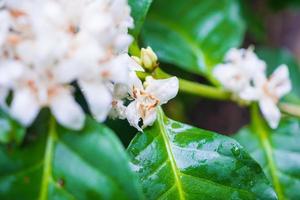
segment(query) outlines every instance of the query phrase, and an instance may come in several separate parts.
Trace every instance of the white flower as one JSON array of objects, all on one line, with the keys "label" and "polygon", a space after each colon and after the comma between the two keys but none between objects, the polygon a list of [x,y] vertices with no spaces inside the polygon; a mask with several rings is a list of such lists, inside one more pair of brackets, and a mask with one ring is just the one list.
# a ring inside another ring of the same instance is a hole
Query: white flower
[{"label": "white flower", "polygon": [[[107,85],[111,84],[127,84],[130,70],[128,65],[130,57],[126,54],[132,38],[127,32],[133,25],[133,21],[130,15],[130,8],[125,0],[47,0],[43,1],[39,0],[9,0],[1,4],[0,17],[0,92],[0,106],[4,107],[6,95],[11,89],[14,94],[9,110],[13,116],[25,125],[30,125],[42,107],[49,107],[52,113],[61,124],[74,129],[80,129],[84,121],[84,113],[73,97],[72,82],[77,81],[89,105],[91,111],[97,120],[101,122],[106,119],[113,100],[113,96]],[[23,69],[21,77],[18,71],[13,68],[9,69],[1,63],[18,63]]]},{"label": "white flower", "polygon": [[251,83],[252,77],[258,74],[264,74],[266,69],[266,65],[264,61],[260,60],[254,53],[252,47],[247,49],[230,49],[228,53],[226,54],[225,59],[225,64],[221,64],[216,67],[213,72],[215,77],[220,81],[224,88],[232,92],[240,98],[246,100],[255,100],[256,98],[255,94],[253,90],[253,86]]},{"label": "white flower", "polygon": [[277,104],[281,97],[289,93],[292,87],[289,77],[288,67],[285,65],[280,65],[274,72],[268,80],[266,77],[266,64],[255,55],[252,48],[248,48],[247,50],[243,49],[240,50],[236,49],[231,49],[226,55],[225,59],[226,63],[218,65],[214,70],[214,74],[224,87],[226,89],[230,91],[235,95],[244,100],[251,101],[258,101],[262,113],[271,128],[276,128],[280,120],[281,114],[277,106]]},{"label": "white flower", "polygon": [[281,115],[280,111],[277,106],[279,99],[291,91],[292,88],[290,79],[289,78],[289,73],[287,65],[280,65],[273,73],[269,79],[266,78],[265,75],[256,76],[254,81],[257,92],[259,105],[262,113],[265,118],[269,124],[271,128],[277,128]]},{"label": "white flower", "polygon": [[[130,95],[133,100],[126,109],[126,116],[129,123],[140,131],[144,128],[148,126],[153,124],[156,119],[157,107],[168,102],[168,101],[176,96],[179,88],[178,78],[174,77],[160,80],[156,80],[149,76],[147,77],[143,87],[142,83],[137,77],[133,76],[130,80],[130,87],[129,91]],[[142,122],[142,128],[139,124],[141,118]]]},{"label": "white flower", "polygon": [[80,129],[84,123],[85,116],[80,106],[75,101],[72,95],[72,88],[62,79],[57,79],[56,73],[63,73],[59,71],[55,71],[55,67],[50,68],[26,69],[18,81],[13,87],[14,95],[10,108],[10,114],[24,125],[30,125],[36,117],[42,107],[49,107],[59,123],[67,127],[74,129]]}]

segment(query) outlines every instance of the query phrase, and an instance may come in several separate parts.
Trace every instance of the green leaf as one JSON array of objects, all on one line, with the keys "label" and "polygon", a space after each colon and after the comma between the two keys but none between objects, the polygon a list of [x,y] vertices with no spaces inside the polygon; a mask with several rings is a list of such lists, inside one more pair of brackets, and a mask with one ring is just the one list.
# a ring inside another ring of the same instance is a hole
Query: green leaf
[{"label": "green leaf", "polygon": [[143,189],[147,199],[170,199],[174,200],[179,199],[204,199],[202,200],[213,199],[225,200],[232,199],[277,199],[275,194],[263,172],[259,166],[237,142],[230,138],[207,131],[192,127],[172,120],[165,117],[159,110],[158,119],[153,126],[138,134],[133,140],[128,148],[134,170],[139,174]]},{"label": "green leaf", "polygon": [[137,37],[142,27],[148,11],[150,7],[153,0],[129,0],[128,2],[131,7],[131,14],[134,20],[134,29],[130,30],[130,33],[135,37]]},{"label": "green leaf", "polygon": [[245,26],[240,14],[240,8],[238,0],[220,0],[216,1],[208,0],[180,0],[164,1],[154,1],[146,21],[142,34],[145,43],[153,48],[161,60],[178,66],[187,71],[198,74],[209,74],[213,66],[221,61],[229,48],[239,46],[243,39]]},{"label": "green leaf", "polygon": [[21,125],[17,122],[9,117],[5,112],[0,109],[0,143],[10,143],[15,142],[16,144],[20,144],[23,140],[24,136],[26,132],[26,129]]},{"label": "green leaf", "polygon": [[278,129],[274,130],[261,131],[257,130],[253,127],[246,127],[239,131],[239,132],[235,137],[251,154],[254,159],[259,163],[272,182],[278,194],[279,199],[294,200],[300,199],[300,144],[300,121],[297,119],[290,118],[282,121]]},{"label": "green leaf", "polygon": [[283,64],[287,64],[288,68],[289,68],[290,76],[292,83],[293,88],[291,94],[289,94],[285,100],[286,101],[295,101],[296,97],[300,98],[300,67],[293,55],[286,50],[282,49],[261,48],[258,48],[257,51],[258,56],[262,59],[266,61],[268,65],[268,74],[270,75],[279,65]]},{"label": "green leaf", "polygon": [[[17,149],[11,149],[3,145],[0,150],[0,199],[4,200],[8,199],[12,200],[17,199],[27,200],[38,199],[42,200],[47,199],[71,199],[76,199],[142,199],[141,192],[138,187],[138,182],[133,173],[130,169],[128,159],[120,143],[111,131],[103,125],[97,123],[88,118],[85,128],[78,132],[67,130],[61,127],[55,127],[55,123],[51,122],[49,134],[42,134],[40,132],[34,142],[29,143]],[[36,131],[42,131],[41,129]]]},{"label": "green leaf", "polygon": [[300,1],[298,0],[287,0],[281,1],[283,0],[268,0],[269,5],[274,9],[278,11],[284,9],[288,7],[293,8],[299,8],[300,5]]}]

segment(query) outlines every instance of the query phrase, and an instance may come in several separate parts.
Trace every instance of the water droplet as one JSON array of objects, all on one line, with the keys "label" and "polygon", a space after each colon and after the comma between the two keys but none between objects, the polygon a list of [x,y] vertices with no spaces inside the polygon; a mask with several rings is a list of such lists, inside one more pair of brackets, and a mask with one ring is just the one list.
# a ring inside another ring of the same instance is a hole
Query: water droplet
[{"label": "water droplet", "polygon": [[240,154],[240,149],[236,146],[231,149],[231,150],[234,156],[239,156]]}]

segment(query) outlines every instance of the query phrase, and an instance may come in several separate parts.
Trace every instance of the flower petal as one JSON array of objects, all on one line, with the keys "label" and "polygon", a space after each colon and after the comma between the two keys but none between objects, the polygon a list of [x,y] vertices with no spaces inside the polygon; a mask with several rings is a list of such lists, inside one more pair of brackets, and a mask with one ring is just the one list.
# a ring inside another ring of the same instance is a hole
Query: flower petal
[{"label": "flower petal", "polygon": [[124,102],[120,100],[114,100],[112,104],[113,104],[113,105],[109,113],[109,117],[113,119],[125,119],[126,117],[126,106],[124,106]]},{"label": "flower petal", "polygon": [[258,100],[259,96],[259,90],[256,88],[249,85],[249,86],[245,88],[245,89],[240,92],[239,93],[239,97],[244,100],[249,101],[251,101]]},{"label": "flower petal", "polygon": [[274,103],[272,98],[270,98],[264,97],[266,98],[261,98],[259,102],[260,109],[264,117],[270,126],[270,127],[274,129],[277,128],[281,117],[281,115],[280,111],[275,103]]},{"label": "flower petal", "polygon": [[110,110],[112,101],[112,96],[108,89],[105,85],[100,82],[93,82],[79,81],[79,84],[82,90],[88,104],[91,112],[96,120],[99,122],[103,122],[106,118]]},{"label": "flower petal", "polygon": [[40,106],[35,97],[33,93],[30,90],[21,88],[19,89],[14,91],[14,96],[11,104],[10,111],[9,111],[14,118],[24,125],[28,126],[31,125],[34,120],[38,114],[40,109]]},{"label": "flower petal", "polygon": [[134,89],[143,90],[144,88],[142,82],[137,76],[135,72],[130,72],[129,75],[129,79],[128,86],[129,90],[128,93],[132,96],[130,97],[134,97],[133,90]]},{"label": "flower petal", "polygon": [[0,87],[0,107],[3,109],[7,108],[6,107],[6,98],[8,94],[8,92],[9,92],[7,88]]},{"label": "flower petal", "polygon": [[144,128],[148,126],[151,126],[155,121],[157,117],[157,115],[156,108],[155,108],[151,109],[151,110],[147,112],[147,114],[145,118],[143,118],[143,124],[142,128]]},{"label": "flower petal", "polygon": [[24,72],[24,68],[22,64],[16,61],[6,61],[4,62],[0,62],[0,85],[4,85],[10,87],[12,86],[16,79],[20,78],[23,72]]},{"label": "flower petal", "polygon": [[219,80],[224,87],[226,89],[233,92],[239,92],[245,88],[249,81],[249,79],[243,71],[243,69],[236,67],[231,64],[221,64],[216,66],[213,72],[214,76]]},{"label": "flower petal", "polygon": [[84,125],[85,119],[85,115],[82,109],[74,99],[72,95],[69,91],[62,91],[57,95],[51,98],[50,107],[52,113],[60,124],[68,128],[72,129],[77,130],[81,129]]},{"label": "flower petal", "polygon": [[166,79],[154,80],[151,76],[147,76],[144,84],[146,87],[146,92],[152,95],[153,95],[160,100],[160,105],[163,104],[167,103],[168,101],[176,96],[178,92],[179,86],[179,82],[177,78],[178,77],[173,77]]},{"label": "flower petal", "polygon": [[138,109],[137,101],[134,101],[130,103],[127,107],[125,112],[127,120],[128,120],[129,124],[137,129],[137,130],[142,131],[141,127],[139,127],[139,122],[140,118],[141,118],[139,114]]},{"label": "flower petal", "polygon": [[289,74],[288,67],[285,65],[280,65],[273,73],[270,78],[269,83],[269,85],[271,89],[275,94],[279,98],[285,95],[291,91],[292,87],[291,82],[289,78]]}]

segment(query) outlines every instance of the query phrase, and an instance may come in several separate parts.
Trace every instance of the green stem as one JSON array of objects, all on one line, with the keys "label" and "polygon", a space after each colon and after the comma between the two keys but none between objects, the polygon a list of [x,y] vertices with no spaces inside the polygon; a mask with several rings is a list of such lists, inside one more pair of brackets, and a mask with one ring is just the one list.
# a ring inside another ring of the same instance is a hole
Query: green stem
[{"label": "green stem", "polygon": [[138,56],[139,58],[140,54],[140,49],[138,44],[136,40],[135,39],[131,45],[130,45],[129,49],[129,53],[133,56]]},{"label": "green stem", "polygon": [[281,103],[280,102],[279,107],[282,113],[288,114],[288,115],[300,118],[300,106],[298,105],[286,103]]},{"label": "green stem", "polygon": [[43,167],[43,172],[42,181],[41,185],[40,192],[39,200],[47,200],[48,190],[48,186],[50,179],[51,181],[52,173],[52,162],[54,146],[55,142],[57,139],[56,126],[56,122],[54,118],[55,117],[51,117],[50,122],[49,132],[47,138],[47,142],[45,152]]},{"label": "green stem", "polygon": [[276,192],[279,200],[285,200],[284,196],[279,179],[278,170],[274,159],[273,150],[270,140],[269,136],[270,136],[269,130],[266,125],[260,114],[259,109],[257,104],[253,104],[251,108],[252,127],[254,131],[258,136],[262,147],[265,152],[265,154],[270,172],[272,178],[272,182]]}]

